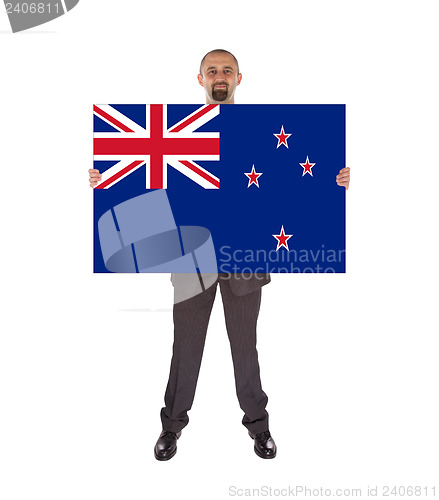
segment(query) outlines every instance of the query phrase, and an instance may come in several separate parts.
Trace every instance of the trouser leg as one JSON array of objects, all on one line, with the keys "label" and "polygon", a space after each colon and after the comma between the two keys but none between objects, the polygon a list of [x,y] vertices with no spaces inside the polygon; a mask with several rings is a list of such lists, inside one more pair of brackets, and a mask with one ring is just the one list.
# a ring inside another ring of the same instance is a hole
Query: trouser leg
[{"label": "trouser leg", "polygon": [[227,331],[230,343],[234,368],[236,390],[241,409],[245,412],[242,422],[252,434],[257,434],[268,430],[268,414],[265,408],[268,401],[267,396],[262,389],[256,344],[256,327],[261,299],[261,289],[242,296],[235,296],[231,290],[229,281],[219,279],[225,315]]},{"label": "trouser leg", "polygon": [[209,320],[216,293],[217,282],[205,291],[187,300],[174,304],[173,314],[174,326],[174,337],[173,352],[168,383],[165,394],[165,405],[160,412],[164,431],[180,432],[187,424],[189,420],[187,413],[191,408],[194,398]]}]

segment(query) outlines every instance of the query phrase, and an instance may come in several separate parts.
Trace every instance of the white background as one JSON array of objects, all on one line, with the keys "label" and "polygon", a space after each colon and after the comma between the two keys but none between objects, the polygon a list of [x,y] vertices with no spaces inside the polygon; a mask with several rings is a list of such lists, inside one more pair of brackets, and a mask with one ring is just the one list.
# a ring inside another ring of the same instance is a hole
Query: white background
[{"label": "white background", "polygon": [[[166,2],[82,0],[69,14],[31,31],[11,35],[6,13],[0,13],[0,123],[2,300],[0,362],[0,496],[4,499],[60,499],[229,498],[229,487],[246,488],[305,486],[312,488],[364,488],[376,485],[435,486],[439,496],[438,439],[437,202],[438,171],[437,24],[434,1],[307,1]],[[270,428],[278,446],[278,456],[272,461],[258,459],[241,420],[242,414],[236,399],[231,358],[219,293],[211,318],[196,396],[175,457],[167,463],[154,460],[153,447],[161,429],[159,414],[169,371],[172,345],[172,288],[168,275],[92,275],[92,196],[87,173],[92,157],[91,103],[204,103],[204,94],[196,79],[200,59],[208,50],[221,47],[235,53],[244,77],[236,95],[236,103],[347,103],[347,165],[351,167],[351,186],[347,194],[347,275],[275,275],[264,289],[257,335],[263,387],[269,398]]]}]

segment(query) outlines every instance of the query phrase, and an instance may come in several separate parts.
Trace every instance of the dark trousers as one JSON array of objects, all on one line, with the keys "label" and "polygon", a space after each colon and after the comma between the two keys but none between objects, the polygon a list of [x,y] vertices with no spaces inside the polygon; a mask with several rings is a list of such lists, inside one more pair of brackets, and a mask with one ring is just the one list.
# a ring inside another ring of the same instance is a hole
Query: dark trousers
[{"label": "dark trousers", "polygon": [[[219,282],[224,309],[227,331],[230,343],[234,368],[236,390],[241,409],[245,412],[242,422],[253,435],[268,430],[268,414],[265,409],[268,399],[261,386],[256,339],[256,327],[261,299],[261,289],[245,295],[237,296],[232,293],[229,280],[220,278],[216,283],[203,292],[189,299],[174,305],[173,315],[174,321],[174,344],[169,379],[165,395],[165,407],[160,411],[164,431],[180,432],[188,423],[189,419],[187,413],[191,408],[194,398],[209,320]],[[216,408],[215,413],[221,420],[221,410]],[[221,421],[212,424],[218,429]]]}]

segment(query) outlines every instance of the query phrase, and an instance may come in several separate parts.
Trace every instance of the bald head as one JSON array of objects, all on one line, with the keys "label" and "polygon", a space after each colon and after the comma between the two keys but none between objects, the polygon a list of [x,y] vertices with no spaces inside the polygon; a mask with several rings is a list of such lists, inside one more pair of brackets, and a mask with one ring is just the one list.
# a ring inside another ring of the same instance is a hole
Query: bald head
[{"label": "bald head", "polygon": [[202,70],[203,72],[203,65],[207,57],[212,54],[213,55],[228,55],[232,57],[236,65],[238,75],[239,73],[239,65],[237,60],[235,56],[230,52],[224,49],[214,49],[206,54],[201,61],[200,65],[200,69],[199,71],[201,75],[203,75]]}]

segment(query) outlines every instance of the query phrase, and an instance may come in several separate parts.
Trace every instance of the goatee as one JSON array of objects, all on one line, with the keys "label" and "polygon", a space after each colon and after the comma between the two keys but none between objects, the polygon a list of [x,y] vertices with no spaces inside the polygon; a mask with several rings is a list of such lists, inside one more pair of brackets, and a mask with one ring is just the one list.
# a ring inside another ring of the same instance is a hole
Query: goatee
[{"label": "goatee", "polygon": [[212,90],[212,96],[213,100],[221,102],[226,100],[228,96],[228,89],[220,89],[216,90],[214,87]]}]

